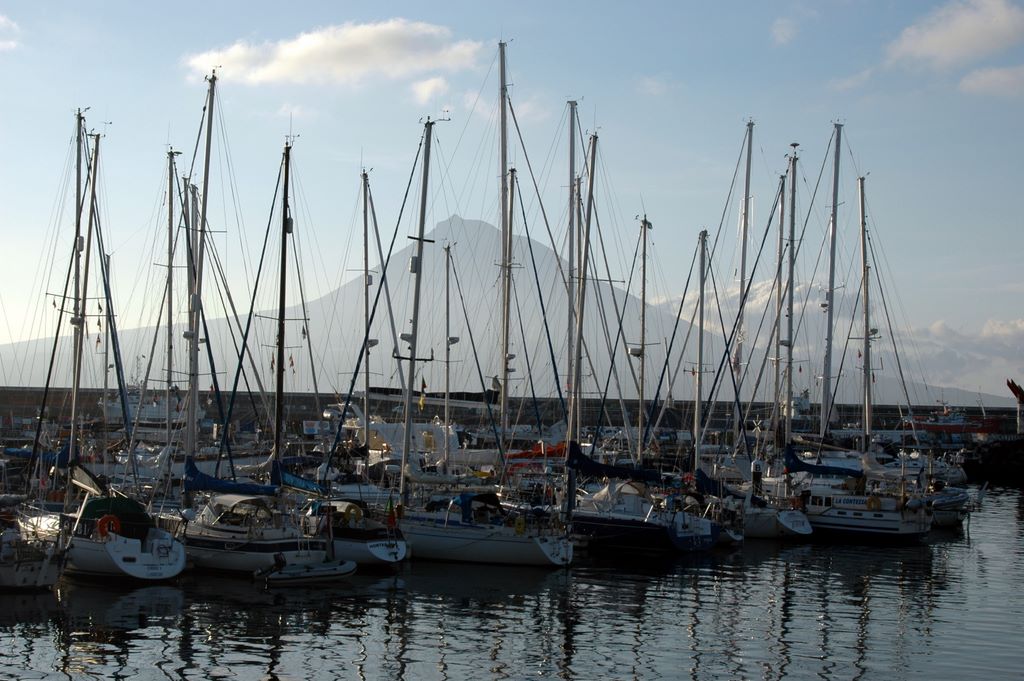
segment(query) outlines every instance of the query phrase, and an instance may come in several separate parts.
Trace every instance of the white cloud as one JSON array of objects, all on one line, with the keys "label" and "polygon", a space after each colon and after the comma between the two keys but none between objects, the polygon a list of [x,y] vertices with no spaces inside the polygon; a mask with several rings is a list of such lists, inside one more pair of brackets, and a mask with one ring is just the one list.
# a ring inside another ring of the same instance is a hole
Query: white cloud
[{"label": "white cloud", "polygon": [[932,382],[972,389],[981,386],[988,392],[1005,396],[1005,378],[1021,377],[1024,369],[1021,365],[1021,358],[1024,354],[1024,319],[1011,320],[988,320],[980,330],[957,331],[943,321],[935,322],[927,329],[915,334],[915,346],[919,352],[921,365]]},{"label": "white cloud", "polygon": [[523,121],[540,121],[548,119],[551,115],[551,109],[545,100],[538,96],[531,96],[525,100],[513,102],[515,114],[518,120]]},{"label": "white cloud", "polygon": [[968,74],[960,82],[959,87],[961,91],[974,94],[1017,96],[1024,94],[1024,65],[1012,67],[979,69]]},{"label": "white cloud", "polygon": [[0,15],[0,30],[9,31],[18,31],[20,26],[16,23],[5,15]]},{"label": "white cloud", "polygon": [[666,78],[658,76],[646,76],[640,78],[637,83],[637,90],[640,94],[648,96],[660,96],[666,94],[670,87],[669,82]]},{"label": "white cloud", "polygon": [[1001,51],[1024,39],[1024,10],[1006,0],[955,0],[939,8],[917,23],[905,28],[900,35],[888,48],[888,63],[917,62],[940,68],[963,64]]},{"label": "white cloud", "polygon": [[773,41],[776,45],[785,45],[790,43],[796,36],[798,32],[798,28],[796,23],[793,19],[785,18],[779,18],[774,21],[771,28],[771,32]]},{"label": "white cloud", "polygon": [[447,93],[449,89],[449,84],[445,78],[438,76],[423,80],[415,83],[411,86],[416,102],[421,105],[425,105],[432,99],[437,96]]},{"label": "white cloud", "polygon": [[307,107],[297,104],[284,103],[277,111],[277,115],[282,118],[286,117],[290,119],[303,119],[307,120],[316,117],[317,113],[313,110]]},{"label": "white cloud", "polygon": [[870,79],[874,72],[874,68],[867,68],[848,77],[833,80],[829,82],[829,88],[835,91],[843,92],[859,88],[863,86]]},{"label": "white cloud", "polygon": [[11,51],[18,47],[18,43],[15,41],[8,40],[0,41],[0,52]]},{"label": "white cloud", "polygon": [[403,78],[430,71],[456,71],[474,67],[483,43],[468,40],[454,41],[448,27],[398,18],[381,22],[362,24],[349,23],[319,28],[288,39],[258,44],[239,41],[227,47],[186,56],[184,61],[196,75],[204,75],[216,67],[222,77],[250,84],[357,84],[370,77]]}]

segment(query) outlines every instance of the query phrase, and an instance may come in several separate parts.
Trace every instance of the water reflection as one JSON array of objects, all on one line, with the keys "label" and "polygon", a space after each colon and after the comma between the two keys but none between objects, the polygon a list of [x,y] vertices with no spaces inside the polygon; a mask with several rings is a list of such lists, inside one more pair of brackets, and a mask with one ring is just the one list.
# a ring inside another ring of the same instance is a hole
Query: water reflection
[{"label": "water reflection", "polygon": [[0,663],[26,677],[120,678],[161,674],[169,678],[222,679],[346,678],[379,679],[529,678],[834,678],[1013,677],[1024,663],[1015,635],[1024,607],[1016,582],[1024,567],[1022,506],[1020,492],[993,492],[967,531],[934,536],[927,544],[913,547],[861,547],[751,543],[739,550],[688,559],[634,562],[585,562],[564,571],[415,563],[392,575],[360,575],[330,588],[266,590],[247,580],[190,574],[176,584],[117,590],[90,583],[62,583],[55,593],[0,598]]}]

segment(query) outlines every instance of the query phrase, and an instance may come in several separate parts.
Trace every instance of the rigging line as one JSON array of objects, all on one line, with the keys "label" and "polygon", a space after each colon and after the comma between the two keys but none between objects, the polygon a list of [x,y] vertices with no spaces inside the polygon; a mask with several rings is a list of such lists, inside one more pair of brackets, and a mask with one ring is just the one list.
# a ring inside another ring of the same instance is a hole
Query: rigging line
[{"label": "rigging line", "polygon": [[[134,458],[134,452],[136,444],[136,433],[141,421],[142,407],[145,400],[152,366],[155,360],[156,348],[161,329],[157,323],[157,330],[153,335],[153,339],[147,355],[148,359],[146,368],[139,386],[139,407],[136,411],[130,430],[125,429],[128,436],[128,452],[130,458]],[[156,319],[161,319],[166,301],[166,292],[171,283],[169,276],[165,283],[164,290],[165,295],[160,298]],[[101,402],[105,413],[106,410],[106,393]],[[106,304],[111,307],[109,299]]]},{"label": "rigging line", "polygon": [[[842,376],[853,330],[856,314],[851,314],[849,329],[846,335],[846,339],[843,345],[843,350],[840,360],[839,369],[837,374],[834,388],[830,396],[830,402],[829,409],[827,413],[826,424],[830,423],[832,415],[835,411],[835,404],[839,389],[840,381],[837,379]],[[820,464],[820,456],[825,443],[823,438],[818,444],[816,455]],[[855,310],[860,305],[861,290],[859,286],[854,303]]]},{"label": "rigging line", "polygon": [[453,155],[458,152],[459,147],[471,121],[485,89],[491,73],[498,58],[498,54],[496,51],[474,100],[466,116],[466,121],[455,144],[453,151]]},{"label": "rigging line", "polygon": [[721,216],[707,258],[709,268],[717,253],[717,248],[724,226],[735,189],[743,159],[746,146],[746,131],[744,131],[743,140],[737,158],[733,174],[723,207]]},{"label": "rigging line", "polygon": [[[673,327],[671,336],[666,346],[665,359],[655,388],[654,397],[657,400],[665,378],[668,373],[669,363],[682,316],[683,305],[686,299],[691,281],[699,249],[699,245],[694,250],[676,317]],[[668,400],[663,402],[654,426],[655,430],[660,423],[668,407]],[[690,324],[680,354],[680,361],[688,343],[689,335],[693,328]],[[674,381],[670,380],[670,387]]]},{"label": "rigging line", "polygon": [[[208,248],[207,253],[213,268],[212,280],[217,292],[221,307],[224,311],[225,321],[235,355],[241,357],[242,345],[239,341],[239,336],[243,334],[243,327],[233,297],[222,261],[214,241],[210,239],[207,243]],[[246,355],[249,360],[259,392],[258,396],[262,401],[264,410],[269,411],[270,407],[268,395],[264,388],[255,358],[251,352]],[[260,411],[250,395],[250,399],[254,413]],[[245,383],[248,389],[248,377]]]},{"label": "rigging line", "polygon": [[[464,200],[468,204],[470,199],[463,199],[466,195],[471,193],[471,183],[480,176],[491,177],[489,171],[483,170],[494,161],[493,147],[487,146],[487,140],[493,139],[495,135],[494,131],[497,126],[496,120],[497,114],[496,110],[492,110],[484,130],[484,134],[480,139],[475,151],[470,158],[469,167],[461,186],[457,193],[458,197],[458,203],[462,204]],[[488,211],[483,211],[483,202],[490,197],[482,196],[478,215],[487,215]],[[484,156],[488,157],[485,164]]]},{"label": "rigging line", "polygon": [[[733,384],[733,402],[739,409],[743,408],[739,401],[739,392],[737,387],[736,372],[732,367],[731,356],[732,347],[739,330],[738,316],[726,338],[722,362],[728,361],[730,369],[729,373]],[[773,224],[776,211],[782,198],[782,186],[780,181],[773,206],[767,221],[762,240],[750,271],[756,271]],[[717,281],[714,276],[714,271],[709,266],[719,319],[724,336],[725,326],[717,288]],[[747,283],[740,300],[740,310],[745,307],[753,281],[752,277]],[[719,364],[710,394],[714,395],[721,386],[718,381],[721,376],[723,364]],[[746,439],[745,424],[740,422],[739,428],[744,448],[746,450]],[[710,423],[711,411],[710,409],[702,429],[702,434]]]},{"label": "rigging line", "polygon": [[[887,298],[882,291],[880,279],[878,283],[883,305],[883,309],[890,335],[893,339],[894,354],[901,383],[904,389],[905,397],[907,401],[908,414],[913,424],[913,405],[906,387],[906,381],[899,353],[896,348],[896,338],[891,320]],[[875,253],[874,244],[869,232],[868,239],[873,259],[877,260]],[[917,432],[914,428],[915,441],[917,437]],[[878,276],[876,272],[876,280]]]},{"label": "rigging line", "polygon": [[[625,336],[624,321],[629,304],[630,294],[632,283],[640,253],[640,248],[643,237],[643,230],[641,230],[640,235],[636,241],[629,269],[629,276],[625,284],[624,297],[621,312],[619,309],[614,285],[609,282],[608,286],[616,312],[617,324],[616,341],[614,346],[609,342],[609,353],[616,353],[620,346],[625,350],[628,358],[628,341]],[[594,215],[598,230],[598,235],[607,274],[610,282],[611,278],[610,266],[607,257],[607,252],[603,240],[603,231],[600,227],[600,220],[596,210]],[[629,368],[633,381],[633,386],[639,396],[640,390],[639,378],[633,365],[627,358],[626,364]],[[624,397],[621,393],[621,388],[618,384],[618,377],[616,372],[616,382],[620,392],[619,400],[623,415],[627,414]],[[628,444],[631,452],[633,451],[631,432],[627,427],[626,432]],[[597,287],[599,299],[600,297],[600,287]],[[643,404],[639,407],[643,410]]]},{"label": "rigging line", "polygon": [[[310,366],[311,375],[313,386],[315,410],[317,414],[321,414],[320,399],[320,393],[317,380],[316,365],[312,344],[312,333],[309,322],[310,317],[308,312],[307,303],[304,287],[304,279],[303,272],[300,266],[298,254],[298,245],[293,250],[293,257],[295,261],[296,274],[298,282],[304,327],[306,331],[305,337],[307,349],[311,365]],[[298,240],[293,238],[294,242]]]},{"label": "rigging line", "polygon": [[[802,249],[814,207],[817,194],[822,182],[835,135],[834,128],[823,157],[817,180],[814,186],[797,243],[791,246],[795,249],[793,255],[794,261],[798,258]],[[802,331],[809,300],[813,289],[813,283],[824,249],[824,239],[820,247],[818,256],[807,287],[796,322],[794,333],[794,338],[798,337]],[[806,176],[804,176],[804,183],[806,188]],[[789,339],[792,344],[794,339]]]},{"label": "rigging line", "polygon": [[[872,256],[876,266],[876,276],[880,293],[886,298],[885,291],[890,290],[897,292],[895,303],[897,315],[902,318],[905,334],[901,336],[901,342],[909,342],[913,352],[912,356],[918,372],[921,377],[928,377],[923,362],[923,352],[917,341],[917,339],[901,298],[898,294],[899,288],[896,284],[896,279],[887,255],[887,249],[880,247],[880,257],[876,252],[874,246],[874,236],[877,232],[873,229],[868,231],[868,238],[871,245]],[[883,263],[890,286],[883,287],[882,274],[882,269],[879,263]],[[896,336],[892,335],[893,351],[897,353],[896,344]],[[873,215],[868,204],[868,215],[873,225],[875,221],[869,216]],[[915,386],[914,392],[917,399],[921,399]],[[904,382],[905,389],[908,388]]]},{"label": "rigging line", "polygon": [[[74,253],[78,244],[74,244],[71,250],[73,256],[69,258],[62,298],[62,303],[58,308],[58,316],[47,374],[42,397],[28,466],[28,470],[33,470],[36,465],[43,424],[46,420],[47,405],[53,373],[55,366],[60,337],[60,332],[65,314],[65,307],[63,302],[67,297],[74,267]],[[25,485],[26,492],[30,491],[31,476],[26,476]]]},{"label": "rigging line", "polygon": [[[535,255],[529,230],[529,224],[526,218],[521,189],[521,184],[517,184],[516,189],[519,196],[521,208],[523,212],[523,225],[526,235],[527,244],[534,275],[535,284],[537,288],[541,317],[544,327],[545,336],[551,359],[555,385],[563,417],[567,418],[567,407],[561,387],[561,382],[559,378],[558,365],[552,340],[544,298],[540,282]],[[524,337],[524,347],[526,342]]]},{"label": "rigging line", "polygon": [[[200,304],[199,309],[200,319],[202,323],[204,335],[207,339],[206,348],[210,370],[211,384],[215,399],[219,417],[224,425],[223,429],[225,433],[224,440],[224,446],[228,459],[228,470],[232,480],[236,480],[236,475],[230,443],[227,434],[229,421],[224,409],[223,396],[218,379],[212,345],[209,341],[210,336],[207,318],[204,307]],[[214,469],[214,475],[218,477],[220,469],[220,455]]]},{"label": "rigging line", "polygon": [[[299,254],[301,244],[295,233],[293,227],[292,240],[295,246],[291,251],[295,262],[295,270],[298,283],[303,319],[303,326],[306,330],[305,338],[310,362],[310,369],[313,388],[315,409],[318,415],[322,412],[320,404],[320,394],[317,377],[315,359],[312,344],[312,332],[310,328],[307,300],[305,293],[304,270],[301,266]],[[302,188],[300,181],[293,164],[292,171],[296,193],[300,193]],[[305,201],[298,201],[300,207],[306,208]]]},{"label": "rigging line", "polygon": [[[769,336],[765,344],[765,348],[756,378],[751,391],[751,397],[748,401],[744,416],[743,422],[747,424],[752,414],[756,396],[759,390],[769,362],[769,356],[776,334],[776,324],[771,324]],[[761,332],[768,317],[768,313],[771,308],[770,304],[764,306],[756,332],[753,338],[755,340],[760,337]],[[773,290],[777,286],[781,272],[776,267],[776,272],[771,282]],[[771,412],[774,413],[779,399],[778,395],[773,394],[770,404],[772,404]],[[744,370],[743,379],[747,379],[748,370]],[[757,347],[752,340],[751,348]],[[780,361],[780,358],[775,358],[775,361]],[[755,449],[757,444],[755,439]]]},{"label": "rigging line", "polygon": [[228,333],[235,344],[235,353],[239,351],[238,336],[242,333],[243,327],[233,297],[227,275],[217,245],[212,239],[207,242],[207,254],[212,271],[211,275],[212,285],[215,285],[221,308],[224,312],[224,317]]},{"label": "rigging line", "polygon": [[[537,396],[530,359],[522,316],[522,311],[519,300],[518,293],[514,278],[512,281],[512,294],[514,298],[522,343],[528,383],[530,388],[531,402],[534,412],[534,416],[538,432],[542,431],[543,425],[540,408]],[[520,400],[520,412],[522,407],[522,400]],[[519,423],[518,413],[516,423]]]},{"label": "rigging line", "polygon": [[[56,266],[58,255],[62,250],[60,236],[61,217],[65,212],[69,200],[68,195],[73,170],[75,166],[76,136],[72,135],[68,143],[67,150],[56,193],[51,204],[49,217],[47,223],[45,258],[38,261],[33,276],[32,288],[33,296],[44,300],[49,296],[50,280],[58,270]],[[42,312],[46,306],[33,305],[31,314],[29,327],[33,335],[44,336]],[[19,379],[23,378],[24,367],[20,368]],[[36,329],[40,329],[38,333],[34,333]],[[31,367],[34,369],[34,359]],[[25,383],[22,379],[18,383]]]},{"label": "rigging line", "polygon": [[[387,276],[387,271],[409,192],[409,188],[414,180],[414,176],[411,172],[403,201],[392,237],[392,241],[386,259],[383,252],[372,189],[368,185],[367,190],[370,206],[371,219],[378,253],[378,257],[381,263],[381,283],[380,287],[383,291],[392,337],[393,347],[398,347],[399,337],[396,326],[390,290],[390,282]],[[402,363],[397,361],[395,370],[399,379],[400,385],[406,385]],[[377,303],[375,299],[374,308],[368,323],[373,324]],[[414,173],[416,165],[420,151],[418,151],[413,166]]]},{"label": "rigging line", "polygon": [[[784,181],[780,176],[779,185],[774,204],[765,228],[765,233],[760,250],[751,270],[752,274],[756,269],[758,264],[768,237],[771,232],[774,216],[785,199],[784,192]],[[763,376],[771,341],[774,339],[775,331],[773,326],[765,351],[765,358],[762,362],[758,377],[752,392],[755,396]],[[770,306],[765,305],[754,339],[758,338],[767,318]],[[741,302],[741,308],[745,309],[753,283],[753,277],[751,277]],[[781,269],[777,267],[771,281],[773,291],[777,284]],[[747,368],[742,368],[741,383],[746,380],[749,369],[749,364]],[[748,415],[753,403],[752,398],[748,406]],[[735,399],[739,400],[738,394]]]},{"label": "rigging line", "polygon": [[[342,300],[342,296],[333,294],[329,311],[325,321],[325,326],[328,330],[327,337],[324,338],[323,353],[328,354],[330,346],[330,329],[335,328],[340,317],[340,307]],[[361,179],[358,187],[356,200],[352,202],[352,210],[349,220],[349,231],[353,233],[361,192]],[[327,377],[331,393],[339,393],[340,386],[335,383],[335,373],[330,373]],[[339,269],[333,284],[333,291],[336,292],[342,287],[344,271]],[[365,287],[365,279],[361,273],[360,277]]]},{"label": "rigging line", "polygon": [[[564,122],[567,118],[567,111],[568,107],[566,107],[560,120],[556,128],[559,131],[553,139],[550,145],[541,170],[540,176],[542,181],[547,180],[549,172],[553,172],[552,161],[557,145],[561,142],[561,138]],[[511,100],[508,101],[509,108],[513,118],[513,123],[519,139],[522,152],[526,160],[528,169],[532,177],[533,173],[523,138],[512,105]],[[531,199],[531,212],[533,207],[532,202],[533,198],[537,200],[540,210],[544,213],[543,201],[536,186],[538,183],[536,178],[532,179],[535,186],[536,196]],[[546,213],[544,218],[547,223]]]},{"label": "rigging line", "polygon": [[498,483],[503,483],[507,474],[506,465],[506,453],[503,438],[499,436],[498,427],[490,402],[486,397],[486,386],[480,364],[474,336],[467,309],[456,264],[452,260],[452,270],[461,307],[463,312],[466,330],[469,336],[471,348],[478,377],[484,396],[484,401],[486,406],[487,416],[497,445],[502,472]]},{"label": "rigging line", "polygon": [[[610,270],[608,287],[615,307],[615,314],[617,322],[616,341],[613,343],[608,332],[609,325],[604,301],[602,295],[600,281],[593,288],[601,318],[601,324],[604,331],[606,345],[610,360],[610,366],[605,378],[605,384],[601,394],[601,400],[599,404],[598,417],[605,412],[611,382],[613,377],[619,396],[618,402],[621,414],[624,418],[628,412],[622,394],[622,388],[619,380],[616,361],[619,339],[626,346],[623,329],[623,321],[625,310],[625,304],[621,313],[618,308],[614,287],[610,282]],[[634,266],[630,268],[630,278],[627,289],[631,286],[631,281],[640,244],[639,239],[633,256]],[[632,437],[630,429],[626,427],[625,434],[629,451],[633,452]],[[587,356],[592,374],[596,377],[597,373],[593,365],[592,359],[588,351]],[[601,432],[601,423],[599,419],[595,439],[595,443]],[[634,372],[634,387],[638,386]],[[598,221],[598,233],[600,238],[601,231]],[[593,213],[596,220],[596,207]],[[611,425],[611,419],[609,414],[609,425]],[[603,248],[603,240],[599,243]],[[607,259],[604,260],[607,268]]]},{"label": "rigging line", "polygon": [[[91,192],[91,212],[95,223],[96,243],[99,253],[99,262],[106,304],[107,328],[113,348],[115,371],[118,384],[124,422],[126,430],[130,421],[125,390],[126,384],[115,315],[110,280],[109,259],[105,257],[104,234],[96,200],[95,192]],[[133,455],[130,459],[137,483],[136,461]],[[131,431],[125,434],[131,436]]]},{"label": "rigging line", "polygon": [[[419,159],[425,140],[425,130],[420,138],[420,142],[412,165],[386,259],[381,252],[381,284],[377,290],[369,318],[370,322],[364,331],[362,344],[353,371],[339,418],[343,419],[351,404],[355,385],[359,378],[362,363],[367,354],[367,345],[369,340],[370,326],[375,318],[379,301],[383,293],[387,290],[386,303],[389,310],[396,349],[397,347],[397,335],[392,314],[386,274],[413,182]],[[332,457],[336,453],[341,440],[341,435],[344,429],[338,425],[333,443],[325,452],[325,462],[329,465]],[[381,247],[374,205],[371,194],[370,208],[379,251]],[[396,362],[398,375],[402,377],[401,361]],[[406,385],[404,378],[400,378],[402,385]],[[368,419],[369,415],[363,417]]]},{"label": "rigging line", "polygon": [[200,143],[202,140],[205,126],[207,110],[209,105],[209,90],[208,88],[204,98],[204,102],[200,119],[192,157],[187,177],[191,178],[195,170],[195,166],[198,160]]},{"label": "rigging line", "polygon": [[[546,230],[551,244],[552,250],[556,255],[555,261],[559,277],[565,282],[565,274],[562,267],[561,258],[557,258],[558,251],[545,208],[542,200],[540,200],[540,192],[536,176],[535,176],[529,156],[526,151],[525,145],[512,102],[508,101],[509,109],[512,115],[513,125],[517,133],[518,138],[523,149],[523,154],[526,161],[527,168],[537,197]],[[524,226],[526,223],[526,213],[524,206],[523,211]],[[566,282],[565,287],[568,292],[568,285]],[[520,201],[522,204],[522,199],[520,196]]]},{"label": "rigging line", "polygon": [[250,355],[250,361],[255,362],[251,352],[248,352],[248,342],[253,323],[258,292],[258,285],[261,280],[274,218],[274,210],[277,204],[283,173],[283,161],[279,166],[279,170],[266,227],[263,245],[261,251],[251,296],[250,305],[241,339],[241,345],[238,349],[238,360],[235,370],[229,395],[228,407],[223,421],[222,434],[218,448],[218,456],[217,469],[219,470],[220,459],[228,445],[228,426],[234,412],[239,383],[244,366],[245,355]]},{"label": "rigging line", "polygon": [[[635,246],[631,265],[629,269],[630,274],[626,282],[626,295],[620,312],[615,286],[611,284],[612,276],[607,255],[607,249],[604,242],[604,231],[602,227],[595,200],[594,217],[602,258],[604,262],[606,274],[609,281],[608,287],[610,292],[618,325],[616,340],[614,347],[610,340],[607,341],[609,352],[613,352],[620,339],[624,348],[628,344],[624,334],[623,320],[628,304],[628,292],[632,285],[632,280],[636,267],[639,250],[639,240]],[[633,382],[633,386],[638,389],[639,381],[635,369],[632,364],[627,362]],[[620,392],[619,402],[622,403],[621,386],[616,373],[616,386]],[[600,287],[598,286],[597,290],[600,299]],[[607,337],[607,327],[605,333]]]}]

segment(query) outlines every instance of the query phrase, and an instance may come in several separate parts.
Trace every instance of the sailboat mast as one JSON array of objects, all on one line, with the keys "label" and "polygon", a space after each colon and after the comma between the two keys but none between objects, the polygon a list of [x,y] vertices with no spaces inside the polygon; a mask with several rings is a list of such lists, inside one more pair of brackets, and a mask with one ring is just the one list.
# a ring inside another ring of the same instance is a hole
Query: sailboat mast
[{"label": "sailboat mast", "polygon": [[208,194],[215,98],[216,74],[212,73],[208,80],[209,84],[208,94],[203,185],[200,212],[195,217],[195,186],[191,187],[193,195],[193,218],[191,228],[194,237],[193,241],[190,268],[192,272],[189,308],[189,394],[187,415],[188,423],[186,446],[186,455],[194,454],[197,449],[197,431],[199,388],[198,363],[202,306],[201,302],[202,292],[203,258]]},{"label": "sailboat mast", "polygon": [[[363,213],[363,272],[364,276],[363,287],[364,317],[364,387],[363,410],[363,446],[369,448],[370,386],[370,369],[369,364],[370,344],[370,303],[369,288],[371,283],[369,271],[369,195],[368,174],[364,169],[362,175]],[[344,422],[344,413],[341,418]]]},{"label": "sailboat mast", "polygon": [[754,123],[751,119],[747,124],[746,141],[746,158],[744,192],[741,220],[740,239],[740,260],[739,287],[740,301],[737,324],[736,343],[733,365],[735,392],[733,425],[734,433],[734,445],[738,446],[742,431],[740,401],[741,384],[743,375],[743,351],[745,304],[747,253],[747,247],[749,228],[750,193],[752,153],[752,140]]},{"label": "sailboat mast", "polygon": [[174,158],[179,153],[169,148],[168,153],[168,171],[167,204],[168,208],[167,251],[167,264],[166,302],[167,312],[166,321],[167,325],[166,382],[165,400],[166,416],[166,446],[171,447],[173,430],[171,406],[173,375],[173,255],[175,184],[175,170]]},{"label": "sailboat mast", "polygon": [[641,222],[641,239],[642,243],[641,274],[640,336],[640,344],[638,350],[638,355],[640,363],[639,372],[639,390],[637,455],[636,460],[638,466],[642,464],[644,447],[645,383],[646,315],[647,234],[651,226],[645,214]]},{"label": "sailboat mast", "polygon": [[570,397],[570,414],[575,414],[578,418],[570,420],[568,431],[568,440],[579,438],[578,425],[579,415],[581,411],[581,382],[583,321],[586,296],[586,274],[589,263],[589,244],[593,210],[593,195],[596,166],[596,157],[598,136],[592,133],[590,140],[588,179],[588,194],[585,214],[584,231],[580,242],[581,260],[577,298],[576,328],[572,338],[574,350],[574,361],[572,381],[572,391]]},{"label": "sailboat mast", "polygon": [[499,449],[503,451],[507,435],[508,421],[508,398],[510,315],[509,311],[511,288],[511,207],[509,203],[511,178],[508,167],[507,154],[507,82],[506,75],[505,42],[499,42],[500,108],[500,125],[501,231],[502,240],[501,263],[502,293],[501,348],[502,378],[500,388],[500,419],[501,423]]},{"label": "sailboat mast", "polygon": [[832,361],[835,265],[837,233],[838,193],[840,166],[840,157],[842,124],[835,123],[835,137],[833,191],[829,232],[830,250],[828,287],[826,293],[826,324],[825,353],[822,380],[822,390],[820,416],[820,435],[823,439],[828,431],[828,425],[832,407]]},{"label": "sailboat mast", "polygon": [[702,230],[699,235],[699,277],[698,310],[697,360],[695,378],[694,419],[694,470],[700,465],[701,446],[703,436],[702,429],[702,379],[704,344],[704,325],[706,272],[707,238],[708,234],[706,230]]},{"label": "sailboat mast", "polygon": [[420,212],[415,255],[409,267],[414,279],[413,311],[411,320],[409,367],[405,397],[405,412],[403,433],[402,462],[399,491],[400,497],[404,502],[405,486],[405,468],[408,463],[412,440],[412,397],[415,386],[415,377],[421,283],[423,246],[424,240],[429,180],[429,168],[433,122],[428,118],[425,124],[425,132]]},{"label": "sailboat mast", "polygon": [[83,250],[81,236],[77,238],[76,248],[79,256],[84,249],[85,261],[82,270],[81,286],[76,297],[77,316],[71,320],[75,329],[74,338],[73,381],[71,401],[71,424],[69,438],[69,457],[72,461],[76,460],[78,408],[78,394],[81,386],[82,360],[85,333],[87,324],[85,318],[85,291],[89,273],[93,227],[95,216],[95,206],[100,136],[97,133],[94,137],[94,145],[91,168],[89,174],[90,197],[89,204],[89,217],[87,225],[87,235]]},{"label": "sailboat mast", "polygon": [[773,401],[776,406],[772,411],[771,428],[774,447],[779,445],[779,414],[781,399],[781,378],[782,360],[781,356],[782,340],[781,336],[784,299],[783,261],[784,256],[786,224],[785,220],[786,184],[786,174],[780,176],[779,203],[779,225],[777,251],[776,291],[776,305],[775,324]]},{"label": "sailboat mast", "polygon": [[[505,250],[507,259],[503,266],[503,305],[502,309],[503,347],[504,351],[502,363],[503,374],[502,378],[501,437],[501,451],[508,446],[510,421],[509,394],[510,377],[514,370],[509,364],[516,356],[509,352],[509,344],[511,321],[511,276],[512,264],[511,257],[512,245],[511,241],[513,212],[511,203],[508,208],[508,228],[506,232],[507,240]],[[514,200],[517,173],[515,168],[510,168],[508,172],[509,201]]]},{"label": "sailboat mast", "polygon": [[793,142],[790,160],[790,192],[788,268],[788,289],[786,306],[787,328],[786,350],[787,356],[785,407],[786,420],[785,427],[785,445],[790,444],[792,437],[793,380],[794,313],[795,279],[795,252],[796,248],[795,233],[797,166],[797,144]]},{"label": "sailboat mast", "polygon": [[284,166],[281,245],[279,281],[279,300],[277,326],[276,382],[274,436],[274,454],[279,461],[283,455],[284,447],[284,370],[286,293],[287,255],[288,236],[293,228],[289,205],[290,165],[291,142],[285,144],[283,159]]},{"label": "sailboat mast", "polygon": [[873,331],[870,325],[869,285],[870,271],[868,260],[867,230],[864,187],[865,177],[858,177],[858,184],[862,263],[862,287],[864,335],[863,340],[863,417],[862,421],[863,441],[863,452],[869,451],[872,432],[872,377],[870,348]]},{"label": "sailboat mast", "polygon": [[[576,159],[575,155],[576,119],[577,102],[569,99],[569,121],[568,138],[569,142],[568,159],[568,222],[567,237],[568,243],[566,288],[567,286],[567,338],[572,339],[575,328],[574,308],[575,302],[574,298],[577,256],[576,236],[577,224],[575,219],[576,215]],[[574,374],[574,355],[572,343],[569,343],[566,371],[567,383],[567,390],[571,392],[573,387],[572,378]],[[570,412],[567,416],[568,422],[572,422],[574,415]]]},{"label": "sailboat mast", "polygon": [[450,284],[451,262],[451,244],[447,244],[444,248],[445,254],[445,357],[444,402],[444,443],[443,448],[442,473],[446,474],[450,452],[450,442],[449,438],[451,425],[450,410],[450,364],[451,350],[454,340],[451,335],[450,318]]},{"label": "sailboat mast", "polygon": [[82,172],[82,163],[84,120],[81,108],[76,112],[76,196],[75,237],[73,253],[74,267],[74,287],[73,314],[70,322],[74,329],[73,350],[74,355],[72,374],[73,386],[71,402],[71,420],[69,438],[69,453],[74,453],[77,434],[77,390],[80,377],[80,362],[83,328],[83,318],[81,260],[83,247],[82,226],[83,199]]}]

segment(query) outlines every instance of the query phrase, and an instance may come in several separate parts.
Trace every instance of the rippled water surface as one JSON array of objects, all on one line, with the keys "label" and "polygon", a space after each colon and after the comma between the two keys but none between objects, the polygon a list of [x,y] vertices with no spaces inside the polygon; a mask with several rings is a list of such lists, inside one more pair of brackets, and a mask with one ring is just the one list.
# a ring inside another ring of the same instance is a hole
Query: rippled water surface
[{"label": "rippled water surface", "polygon": [[603,678],[781,679],[786,678],[869,679],[1024,678],[1024,498],[1018,490],[992,490],[964,532],[933,535],[925,545],[902,548],[750,543],[740,550],[684,560],[618,564],[585,562],[563,571],[414,563],[395,576],[357,575],[342,586],[266,592],[245,581],[189,574],[176,584],[128,589],[65,581],[54,594],[0,595],[0,678],[332,679]]}]

